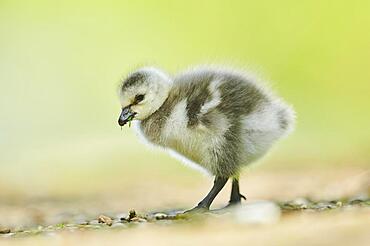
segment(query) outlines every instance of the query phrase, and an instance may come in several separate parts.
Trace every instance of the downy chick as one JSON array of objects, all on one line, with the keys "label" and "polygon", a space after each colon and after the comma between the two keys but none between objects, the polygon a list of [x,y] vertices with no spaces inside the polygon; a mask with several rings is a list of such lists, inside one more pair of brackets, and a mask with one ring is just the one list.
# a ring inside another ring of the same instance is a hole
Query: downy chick
[{"label": "downy chick", "polygon": [[200,168],[215,176],[213,187],[207,195],[196,207],[188,211],[208,210],[214,199],[229,179],[232,179],[232,188],[229,205],[239,204],[244,196],[239,193],[239,175],[242,168],[264,155],[276,141],[291,131],[294,123],[294,111],[280,99],[275,96],[254,79],[243,73],[221,68],[203,67],[194,68],[171,77],[160,69],[149,67],[145,67],[137,70],[128,75],[122,84],[119,91],[122,110],[118,122],[121,127],[131,120],[135,120],[137,130],[149,143],[162,147],[192,166]]}]

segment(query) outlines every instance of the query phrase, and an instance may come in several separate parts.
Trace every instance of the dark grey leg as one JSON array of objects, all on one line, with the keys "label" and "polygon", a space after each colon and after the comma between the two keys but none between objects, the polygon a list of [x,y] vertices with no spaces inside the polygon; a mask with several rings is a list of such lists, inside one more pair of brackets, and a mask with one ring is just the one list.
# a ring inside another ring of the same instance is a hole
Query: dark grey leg
[{"label": "dark grey leg", "polygon": [[225,185],[228,179],[229,178],[219,177],[215,177],[214,184],[212,188],[205,198],[200,202],[199,203],[195,208],[185,211],[185,213],[188,212],[196,212],[200,211],[209,210],[209,208],[211,204],[215,198]]},{"label": "dark grey leg", "polygon": [[238,204],[242,203],[241,202],[242,197],[245,201],[246,199],[246,197],[240,194],[239,183],[238,178],[233,178],[232,183],[232,187],[231,194],[228,207],[229,206]]}]

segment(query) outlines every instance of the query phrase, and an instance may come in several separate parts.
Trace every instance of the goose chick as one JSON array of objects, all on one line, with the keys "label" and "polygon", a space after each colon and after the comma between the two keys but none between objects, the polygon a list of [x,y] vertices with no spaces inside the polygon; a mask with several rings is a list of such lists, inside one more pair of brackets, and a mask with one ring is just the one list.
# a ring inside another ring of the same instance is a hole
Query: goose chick
[{"label": "goose chick", "polygon": [[294,111],[280,99],[270,93],[253,79],[242,73],[224,69],[199,67],[184,72],[172,77],[157,68],[142,68],[129,74],[120,87],[120,98],[122,109],[118,122],[121,127],[133,119],[136,120],[137,130],[148,142],[177,154],[181,159],[187,162],[207,171],[215,177],[213,187],[207,195],[196,207],[188,211],[208,210],[211,204],[228,180],[232,178],[232,188],[229,205],[239,204],[244,196],[240,194],[238,179],[242,167],[249,164],[265,154],[275,142],[291,130],[294,122]]}]

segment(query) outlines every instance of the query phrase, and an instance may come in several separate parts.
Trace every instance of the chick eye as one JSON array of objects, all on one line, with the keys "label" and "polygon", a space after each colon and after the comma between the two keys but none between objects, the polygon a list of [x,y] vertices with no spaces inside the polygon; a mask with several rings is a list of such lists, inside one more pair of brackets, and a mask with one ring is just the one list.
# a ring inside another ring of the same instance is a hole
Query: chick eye
[{"label": "chick eye", "polygon": [[145,95],[141,94],[137,95],[135,97],[135,102],[137,103],[143,101],[145,97]]}]

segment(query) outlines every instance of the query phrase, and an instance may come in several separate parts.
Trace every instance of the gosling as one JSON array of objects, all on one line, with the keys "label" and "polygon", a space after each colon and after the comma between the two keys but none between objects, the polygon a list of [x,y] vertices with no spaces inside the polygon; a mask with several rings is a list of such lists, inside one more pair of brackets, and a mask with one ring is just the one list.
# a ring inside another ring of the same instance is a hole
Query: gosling
[{"label": "gosling", "polygon": [[150,143],[163,148],[190,165],[206,171],[215,177],[213,186],[208,194],[192,209],[185,212],[197,212],[209,210],[211,203],[226,184],[228,179],[232,179],[232,188],[228,206],[239,204],[244,196],[240,194],[239,185],[239,177],[242,167],[253,162],[265,154],[276,141],[291,131],[294,123],[294,112],[291,107],[274,95],[246,73],[222,68],[206,67],[200,67],[191,69],[174,76],[170,76],[161,70],[153,67],[144,67],[131,73],[122,82],[119,92],[122,109],[118,122],[121,127],[135,119],[136,130]]}]

